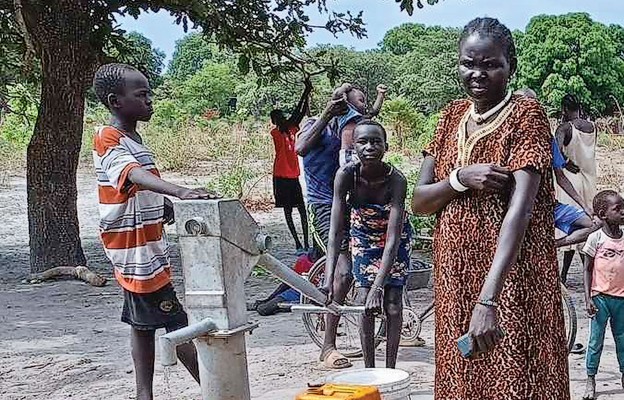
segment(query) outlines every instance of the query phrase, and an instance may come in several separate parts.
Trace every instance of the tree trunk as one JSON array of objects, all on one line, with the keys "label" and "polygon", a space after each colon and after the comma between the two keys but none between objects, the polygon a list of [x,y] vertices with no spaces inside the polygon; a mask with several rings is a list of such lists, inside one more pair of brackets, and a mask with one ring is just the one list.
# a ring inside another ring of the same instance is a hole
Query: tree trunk
[{"label": "tree trunk", "polygon": [[22,0],[24,19],[41,61],[42,75],[41,101],[34,132],[27,151],[27,194],[30,246],[31,273],[38,273],[54,267],[85,265],[86,261],[81,245],[77,209],[77,189],[76,178],[83,127],[83,116],[86,90],[95,64],[95,56],[88,40],[88,8],[85,1],[60,0],[47,2]]}]

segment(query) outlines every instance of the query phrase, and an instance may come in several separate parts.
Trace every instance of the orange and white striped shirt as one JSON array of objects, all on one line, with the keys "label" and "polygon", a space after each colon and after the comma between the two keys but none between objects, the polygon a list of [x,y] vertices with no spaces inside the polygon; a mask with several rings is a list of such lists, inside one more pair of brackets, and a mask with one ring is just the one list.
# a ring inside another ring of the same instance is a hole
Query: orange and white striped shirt
[{"label": "orange and white striped shirt", "polygon": [[113,264],[116,279],[125,290],[137,293],[153,293],[170,282],[170,263],[167,243],[163,233],[164,195],[140,188],[128,179],[129,173],[133,168],[142,168],[160,177],[155,165],[153,155],[147,147],[133,140],[114,127],[106,126],[98,129],[94,139],[93,157],[98,183],[100,223],[100,234],[107,256]]}]

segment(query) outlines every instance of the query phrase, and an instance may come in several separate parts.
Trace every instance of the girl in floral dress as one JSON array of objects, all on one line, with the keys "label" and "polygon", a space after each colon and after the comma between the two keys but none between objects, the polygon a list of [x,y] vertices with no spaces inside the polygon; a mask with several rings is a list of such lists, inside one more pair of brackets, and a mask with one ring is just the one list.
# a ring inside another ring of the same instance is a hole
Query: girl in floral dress
[{"label": "girl in floral dress", "polygon": [[386,367],[395,368],[402,324],[402,292],[409,263],[411,231],[404,208],[407,184],[404,176],[396,169],[382,161],[387,146],[386,133],[382,125],[365,119],[356,126],[353,135],[355,148],[359,161],[350,163],[339,170],[335,179],[326,270],[332,271],[337,261],[343,230],[343,216],[351,207],[351,226],[350,230],[353,271],[357,288],[356,303],[364,305],[366,310],[361,319],[360,333],[365,365],[368,369],[375,366],[374,347],[374,330],[375,316],[383,312],[386,316],[387,336]]}]

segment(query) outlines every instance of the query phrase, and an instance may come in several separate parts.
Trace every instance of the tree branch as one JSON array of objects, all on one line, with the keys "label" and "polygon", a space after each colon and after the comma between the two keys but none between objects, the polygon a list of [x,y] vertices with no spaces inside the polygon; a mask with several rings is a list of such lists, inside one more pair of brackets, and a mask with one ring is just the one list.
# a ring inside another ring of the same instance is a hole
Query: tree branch
[{"label": "tree branch", "polygon": [[32,70],[32,66],[36,53],[22,13],[22,5],[21,0],[14,0],[15,18],[18,27],[23,38],[26,50],[25,51],[23,65],[23,71],[25,75],[29,74]]}]

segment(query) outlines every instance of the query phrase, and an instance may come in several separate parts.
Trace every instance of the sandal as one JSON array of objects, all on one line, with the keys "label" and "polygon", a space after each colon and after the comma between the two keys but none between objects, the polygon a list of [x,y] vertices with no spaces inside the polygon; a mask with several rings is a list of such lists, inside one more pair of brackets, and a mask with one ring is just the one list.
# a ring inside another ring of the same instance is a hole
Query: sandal
[{"label": "sandal", "polygon": [[352,363],[346,357],[336,350],[332,350],[329,354],[326,355],[323,361],[324,366],[331,369],[343,369],[352,367]]},{"label": "sandal", "polygon": [[399,346],[402,347],[423,347],[426,345],[426,341],[419,337],[417,337],[411,340],[405,340],[401,339],[400,342]]},{"label": "sandal", "polygon": [[258,306],[263,302],[259,300],[257,300],[252,303],[248,302],[246,304],[246,310],[249,311],[257,311]]}]

